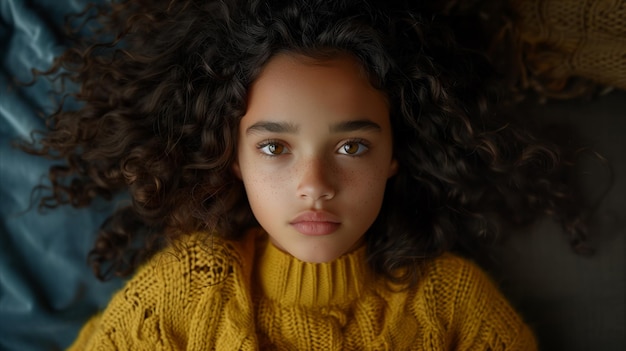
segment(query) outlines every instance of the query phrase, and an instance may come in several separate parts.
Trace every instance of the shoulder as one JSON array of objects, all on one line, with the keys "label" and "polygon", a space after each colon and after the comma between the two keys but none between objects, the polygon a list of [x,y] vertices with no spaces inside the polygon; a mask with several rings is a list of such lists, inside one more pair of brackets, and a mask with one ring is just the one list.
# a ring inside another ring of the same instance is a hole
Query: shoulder
[{"label": "shoulder", "polygon": [[476,264],[469,260],[451,253],[446,253],[438,257],[431,259],[424,265],[420,281],[421,288],[428,292],[432,292],[431,298],[435,299],[434,303],[444,310],[454,311],[455,316],[446,316],[450,318],[459,318],[461,313],[470,313],[475,316],[484,313],[493,309],[493,304],[501,301],[506,302],[498,287],[486,273]]},{"label": "shoulder", "polygon": [[233,266],[242,266],[242,259],[239,249],[239,244],[208,233],[194,233],[180,237],[156,255],[139,269],[133,281],[149,277],[160,277],[166,281],[172,281],[172,279],[186,279],[192,281],[199,280],[211,285],[217,284],[227,278],[233,270]]},{"label": "shoulder", "polygon": [[446,253],[427,262],[423,269],[422,279],[418,287],[418,292],[417,300],[421,300],[430,312],[430,317],[434,316],[448,331],[457,340],[459,349],[473,349],[484,346],[495,347],[495,342],[506,347],[502,349],[525,349],[532,350],[536,348],[533,334],[520,316],[501,292],[493,280],[476,264],[469,260],[450,253]]},{"label": "shoulder", "polygon": [[249,250],[246,243],[226,240],[206,233],[194,233],[179,238],[142,265],[133,277],[113,297],[104,311],[86,325],[75,345],[111,344],[120,349],[136,348],[140,342],[149,345],[156,345],[164,342],[163,335],[185,335],[192,326],[194,316],[209,305],[223,303],[244,287],[245,269],[249,264],[247,254]]},{"label": "shoulder", "polygon": [[173,242],[143,265],[123,289],[137,293],[152,291],[156,293],[193,294],[207,286],[217,286],[229,279],[239,279],[238,275],[247,270],[250,264],[254,233],[250,233],[241,241],[231,241],[206,232],[199,232],[182,236]]},{"label": "shoulder", "polygon": [[217,284],[237,270],[248,270],[253,260],[254,248],[257,239],[263,233],[253,228],[247,232],[243,239],[237,241],[225,239],[215,234],[206,232],[198,232],[185,235],[178,238],[143,265],[138,271],[133,280],[142,278],[146,275],[153,277],[156,273],[169,281],[172,276],[180,278],[180,273],[190,273],[183,275],[192,280],[199,280],[210,285]]},{"label": "shoulder", "polygon": [[218,287],[229,279],[241,264],[241,257],[237,250],[237,244],[206,233],[194,233],[178,238],[165,248],[156,254],[139,268],[135,274],[113,298],[107,307],[103,316],[119,313],[129,313],[134,311],[143,310],[141,313],[148,315],[167,308],[169,313],[173,313],[173,309],[184,310],[189,304],[193,304],[196,298],[207,291],[206,287]]},{"label": "shoulder", "polygon": [[482,284],[492,285],[490,279],[486,273],[473,262],[467,259],[451,253],[446,253],[430,260],[424,265],[423,274],[424,279],[436,285],[441,289],[453,289],[457,292],[460,287],[468,288],[475,285],[484,285]]},{"label": "shoulder", "polygon": [[427,259],[420,267],[419,280],[413,291],[416,300],[426,304],[431,309],[439,311],[447,319],[451,318],[450,313],[457,310],[458,305],[471,305],[474,298],[481,298],[487,294],[499,294],[498,290],[491,280],[476,264],[469,260],[451,253],[445,253],[437,257]]},{"label": "shoulder", "polygon": [[179,237],[157,253],[141,266],[115,297],[121,293],[127,296],[140,296],[144,299],[157,292],[165,292],[176,287],[187,287],[193,283],[215,285],[226,279],[232,270],[232,266],[238,264],[239,256],[236,248],[236,244],[207,233],[194,233]]}]

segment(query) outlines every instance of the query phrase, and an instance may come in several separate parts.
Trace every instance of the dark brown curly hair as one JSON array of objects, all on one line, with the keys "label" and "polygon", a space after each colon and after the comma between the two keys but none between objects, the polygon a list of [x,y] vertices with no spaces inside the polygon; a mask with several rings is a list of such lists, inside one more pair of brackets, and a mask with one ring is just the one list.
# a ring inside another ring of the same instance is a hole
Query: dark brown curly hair
[{"label": "dark brown curly hair", "polygon": [[347,52],[357,58],[368,73],[373,86],[385,93],[390,101],[395,153],[400,172],[388,181],[382,211],[366,235],[371,268],[393,279],[409,279],[415,271],[409,268],[399,277],[397,267],[417,267],[416,263],[447,250],[470,251],[481,238],[492,238],[498,231],[498,222],[525,223],[544,213],[552,213],[562,222],[576,245],[584,236],[574,223],[578,215],[571,205],[573,198],[561,178],[563,166],[557,149],[534,138],[491,108],[498,85],[488,62],[478,53],[459,46],[445,22],[423,4],[407,6],[398,1],[250,0],[127,0],[87,9],[83,15],[92,26],[93,37],[75,37],[74,43],[43,76],[77,83],[79,89],[60,92],[80,103],[75,110],[63,105],[49,117],[48,129],[30,152],[65,160],[64,164],[50,168],[51,194],[41,199],[40,206],[53,207],[64,204],[89,206],[96,197],[111,199],[127,192],[131,203],[116,210],[102,226],[89,258],[98,277],[130,274],[137,266],[170,240],[190,231],[207,231],[236,241],[255,223],[242,184],[230,171],[236,152],[238,123],[246,110],[247,90],[266,62],[277,53],[296,53],[318,58]]}]

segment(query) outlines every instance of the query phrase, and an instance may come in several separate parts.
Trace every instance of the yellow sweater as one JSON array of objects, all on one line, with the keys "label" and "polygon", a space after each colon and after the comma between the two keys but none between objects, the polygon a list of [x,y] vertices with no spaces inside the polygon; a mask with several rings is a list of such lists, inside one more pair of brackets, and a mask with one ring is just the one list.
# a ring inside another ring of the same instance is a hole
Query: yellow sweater
[{"label": "yellow sweater", "polygon": [[280,251],[257,234],[251,234],[242,243],[226,242],[201,235],[193,235],[160,253],[142,267],[123,289],[116,294],[105,311],[88,322],[70,349],[79,350],[295,350],[536,350],[535,341],[531,332],[490,281],[474,264],[450,254],[434,259],[427,267],[419,284],[410,290],[391,287],[382,278],[371,275],[365,263],[365,249],[361,248],[332,262],[321,264],[304,263]]}]

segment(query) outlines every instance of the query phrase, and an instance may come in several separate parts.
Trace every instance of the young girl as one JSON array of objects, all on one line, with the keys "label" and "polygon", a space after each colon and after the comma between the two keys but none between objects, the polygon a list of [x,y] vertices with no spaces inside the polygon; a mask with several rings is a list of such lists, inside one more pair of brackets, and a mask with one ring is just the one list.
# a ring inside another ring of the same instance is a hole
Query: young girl
[{"label": "young girl", "polygon": [[99,10],[95,37],[64,53],[49,72],[81,84],[74,98],[83,103],[77,110],[63,109],[52,115],[38,153],[66,159],[67,165],[50,169],[53,196],[44,204],[85,206],[98,196],[109,198],[127,190],[132,204],[118,209],[102,227],[90,257],[99,277],[135,274],[104,311],[87,322],[71,349],[250,350],[254,349],[377,350],[535,350],[533,334],[478,266],[452,252],[473,253],[479,240],[492,237],[500,220],[521,224],[548,211],[567,223],[570,218],[560,205],[568,200],[562,183],[555,180],[559,169],[557,153],[491,112],[489,87],[495,87],[488,65],[477,55],[458,46],[445,28],[424,10],[388,1],[267,1],[155,0],[114,2]]}]

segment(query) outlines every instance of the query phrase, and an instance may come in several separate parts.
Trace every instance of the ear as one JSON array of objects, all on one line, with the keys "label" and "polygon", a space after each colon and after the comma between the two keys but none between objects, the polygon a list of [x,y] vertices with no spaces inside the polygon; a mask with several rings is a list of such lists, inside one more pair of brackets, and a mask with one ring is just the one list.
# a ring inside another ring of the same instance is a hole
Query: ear
[{"label": "ear", "polygon": [[235,176],[240,180],[242,180],[242,178],[240,166],[238,160],[239,159],[235,159],[232,164],[231,167],[232,170]]},{"label": "ear", "polygon": [[388,178],[390,178],[397,174],[398,170],[398,163],[396,159],[394,158],[393,158],[390,164],[388,176]]}]

